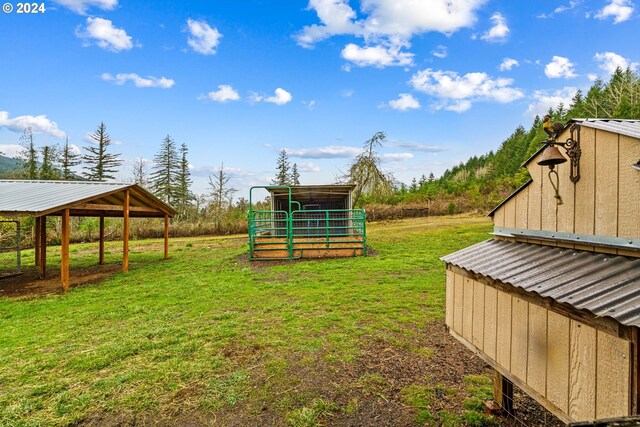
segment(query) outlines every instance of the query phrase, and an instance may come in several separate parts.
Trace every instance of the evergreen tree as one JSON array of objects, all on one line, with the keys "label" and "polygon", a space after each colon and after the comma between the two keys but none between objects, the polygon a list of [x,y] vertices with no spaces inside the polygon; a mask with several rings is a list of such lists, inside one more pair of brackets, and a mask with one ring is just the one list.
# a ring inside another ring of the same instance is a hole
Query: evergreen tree
[{"label": "evergreen tree", "polygon": [[364,150],[354,161],[350,166],[347,174],[343,180],[349,183],[355,185],[353,201],[353,206],[356,206],[361,200],[363,196],[369,196],[378,200],[384,200],[393,194],[393,176],[385,173],[381,170],[381,161],[376,151],[376,147],[381,147],[386,140],[386,134],[383,132],[376,132],[371,138],[364,143]]},{"label": "evergreen tree", "polygon": [[170,204],[176,201],[178,192],[177,185],[178,178],[180,171],[180,160],[177,153],[175,141],[168,134],[164,139],[159,150],[154,157],[154,170],[151,174],[151,187],[156,196],[167,203]]},{"label": "evergreen tree", "polygon": [[431,183],[433,183],[435,181],[435,177],[433,173],[434,172],[430,172],[429,174],[428,181],[426,182]]},{"label": "evergreen tree", "polygon": [[72,147],[70,147],[68,142],[68,138],[66,138],[65,144],[60,154],[60,165],[62,172],[62,179],[67,180],[74,179],[75,175],[71,168],[80,165],[80,155],[74,151]]},{"label": "evergreen tree", "polygon": [[277,161],[276,172],[275,178],[271,180],[274,185],[280,185],[284,186],[290,184],[290,164],[288,160],[288,156],[286,150],[284,149],[280,151]]},{"label": "evergreen tree", "polygon": [[30,127],[26,128],[21,138],[21,144],[23,148],[19,154],[19,158],[23,163],[23,176],[27,179],[33,180],[38,178],[38,154],[33,141],[33,135]]},{"label": "evergreen tree", "polygon": [[300,185],[300,175],[298,171],[297,163],[294,163],[292,167],[291,176],[291,180],[290,180],[292,185]]},{"label": "evergreen tree", "polygon": [[98,181],[102,182],[111,179],[115,179],[114,175],[121,164],[120,154],[114,154],[107,152],[112,142],[110,136],[107,132],[104,122],[101,122],[96,131],[88,136],[96,144],[83,148],[88,152],[82,157],[85,164],[84,169],[87,170],[83,174],[86,179],[90,181]]},{"label": "evergreen tree", "polygon": [[177,205],[183,216],[186,210],[186,209],[191,203],[194,197],[190,189],[192,182],[191,176],[189,168],[189,163],[187,159],[188,149],[186,144],[182,142],[180,149],[180,160],[179,169],[177,177],[176,194],[176,199]]},{"label": "evergreen tree", "polygon": [[39,178],[43,180],[52,180],[60,178],[60,174],[56,167],[57,159],[57,147],[53,146],[45,146],[41,149],[42,157],[42,162],[40,166],[39,174]]}]

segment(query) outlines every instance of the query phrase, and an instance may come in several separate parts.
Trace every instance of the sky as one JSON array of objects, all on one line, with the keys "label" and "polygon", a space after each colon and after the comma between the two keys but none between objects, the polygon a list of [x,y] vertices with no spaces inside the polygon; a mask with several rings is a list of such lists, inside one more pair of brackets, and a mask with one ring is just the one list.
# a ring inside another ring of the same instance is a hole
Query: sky
[{"label": "sky", "polygon": [[248,197],[249,186],[270,184],[279,150],[286,149],[291,162],[299,166],[302,184],[334,183],[362,148],[362,144],[377,131],[387,132],[387,143],[380,152],[384,169],[405,183],[432,171],[436,176],[467,158],[497,149],[518,125],[530,126],[533,117],[562,102],[568,104],[577,90],[588,88],[596,78],[607,79],[617,66],[637,68],[640,61],[640,14],[636,0],[509,1],[505,0],[220,0],[201,1],[57,0],[44,2],[34,13],[19,13],[17,1],[4,2],[0,20],[0,153],[15,155],[24,128],[31,127],[36,146],[70,143],[79,150],[92,143],[86,136],[104,122],[114,142],[113,148],[125,161],[117,177],[119,181],[131,180],[131,164],[140,157],[150,162],[166,135],[188,146],[195,193],[208,192],[208,176],[224,166],[238,197]]}]

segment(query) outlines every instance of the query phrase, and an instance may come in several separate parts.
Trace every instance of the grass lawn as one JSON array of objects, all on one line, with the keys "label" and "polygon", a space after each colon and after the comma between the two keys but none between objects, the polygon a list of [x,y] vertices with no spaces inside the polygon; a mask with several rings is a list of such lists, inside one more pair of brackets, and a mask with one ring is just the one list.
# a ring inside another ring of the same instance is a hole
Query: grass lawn
[{"label": "grass lawn", "polygon": [[[368,242],[377,255],[359,258],[273,263],[247,262],[244,237],[172,239],[170,260],[161,261],[161,241],[136,241],[131,244],[130,273],[113,275],[99,283],[77,287],[64,295],[0,298],[0,425],[95,425],[167,423],[201,425],[363,425],[462,424],[484,424],[487,418],[474,410],[474,403],[487,393],[487,377],[468,375],[483,368],[443,333],[444,297],[444,267],[438,257],[488,238],[490,220],[482,217],[456,216],[414,219],[368,225]],[[71,246],[71,270],[96,263],[96,244]],[[120,243],[108,243],[106,263],[119,264],[121,254]],[[57,248],[50,248],[49,259],[53,270],[59,263]],[[33,253],[24,253],[24,264],[32,263]]]}]

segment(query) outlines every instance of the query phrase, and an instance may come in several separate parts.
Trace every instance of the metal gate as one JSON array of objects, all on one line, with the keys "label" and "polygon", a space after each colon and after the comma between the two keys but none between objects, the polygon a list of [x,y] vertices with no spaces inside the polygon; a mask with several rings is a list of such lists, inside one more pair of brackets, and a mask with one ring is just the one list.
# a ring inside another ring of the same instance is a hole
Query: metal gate
[{"label": "metal gate", "polygon": [[20,222],[15,220],[0,220],[0,278],[11,276],[21,273],[21,243]]}]

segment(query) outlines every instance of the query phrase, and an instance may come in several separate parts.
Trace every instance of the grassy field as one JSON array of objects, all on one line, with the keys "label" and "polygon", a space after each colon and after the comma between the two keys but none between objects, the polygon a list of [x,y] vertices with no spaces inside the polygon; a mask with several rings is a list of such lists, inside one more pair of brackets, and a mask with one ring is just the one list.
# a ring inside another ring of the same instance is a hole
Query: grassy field
[{"label": "grassy field", "polygon": [[[289,425],[296,426],[363,424],[483,424],[490,420],[474,410],[487,393],[487,377],[470,375],[482,368],[466,354],[459,358],[460,349],[443,333],[444,267],[438,257],[487,238],[491,227],[487,218],[456,216],[371,224],[368,230],[369,244],[376,253],[370,257],[261,264],[247,262],[244,237],[175,239],[171,243],[171,260],[161,261],[161,241],[138,241],[132,243],[130,273],[111,276],[99,283],[73,288],[68,294],[0,299],[0,425],[90,425],[143,424]],[[96,245],[72,245],[72,269],[96,263]],[[114,243],[107,245],[107,263],[119,264],[121,245]],[[58,262],[57,248],[51,248],[49,258],[53,269]],[[33,254],[26,252],[24,263],[32,263]]]}]

